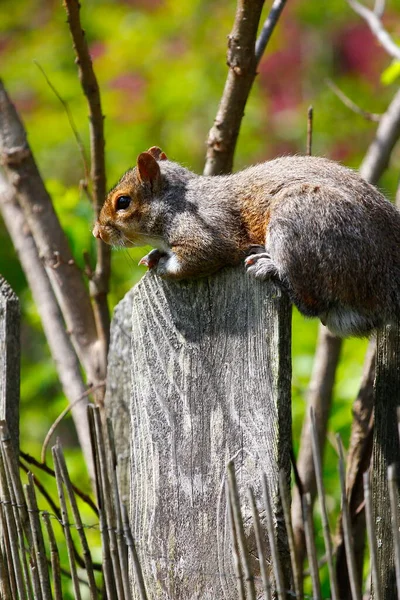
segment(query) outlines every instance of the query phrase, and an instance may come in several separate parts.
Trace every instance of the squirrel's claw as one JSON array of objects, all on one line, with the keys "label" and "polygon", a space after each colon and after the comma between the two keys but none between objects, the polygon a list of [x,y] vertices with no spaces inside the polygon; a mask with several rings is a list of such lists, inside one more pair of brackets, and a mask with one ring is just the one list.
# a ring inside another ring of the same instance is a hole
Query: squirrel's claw
[{"label": "squirrel's claw", "polygon": [[146,266],[149,270],[152,269],[157,266],[160,259],[160,258],[165,254],[157,249],[154,249],[146,255],[142,257],[138,264]]}]

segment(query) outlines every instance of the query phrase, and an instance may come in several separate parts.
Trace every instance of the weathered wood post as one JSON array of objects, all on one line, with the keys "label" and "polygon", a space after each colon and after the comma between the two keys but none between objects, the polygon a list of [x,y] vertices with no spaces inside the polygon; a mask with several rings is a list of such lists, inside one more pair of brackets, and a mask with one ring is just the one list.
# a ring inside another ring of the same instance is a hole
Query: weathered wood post
[{"label": "weathered wood post", "polygon": [[[400,331],[398,326],[389,326],[378,332],[375,386],[374,431],[371,473],[371,482],[378,553],[378,566],[382,589],[380,595],[381,600],[391,600],[398,596],[395,569],[395,555],[392,530],[390,501],[388,489],[388,468],[391,464],[396,463],[399,478],[400,456],[397,411],[400,406]],[[397,517],[400,524],[400,509],[398,505]]]},{"label": "weathered wood post", "polygon": [[20,310],[19,301],[11,288],[4,279],[0,275],[0,419],[7,421],[8,427],[16,450],[18,450],[19,444],[19,413],[20,391]]},{"label": "weathered wood post", "polygon": [[[229,460],[234,460],[245,519],[250,516],[246,488],[251,485],[261,500],[261,473],[266,472],[274,505],[275,517],[281,516],[278,495],[278,471],[283,468],[289,479],[290,470],[291,418],[290,391],[291,383],[290,329],[291,309],[287,299],[276,286],[259,282],[247,276],[239,269],[227,269],[212,277],[185,283],[164,282],[152,273],[147,274],[117,308],[113,325],[108,379],[107,408],[113,419],[119,453],[126,454],[130,446],[130,520],[150,598],[215,600],[237,598],[225,496],[226,465]],[[276,529],[282,555],[288,558],[282,519],[278,518]],[[255,547],[248,525],[249,544]]]}]

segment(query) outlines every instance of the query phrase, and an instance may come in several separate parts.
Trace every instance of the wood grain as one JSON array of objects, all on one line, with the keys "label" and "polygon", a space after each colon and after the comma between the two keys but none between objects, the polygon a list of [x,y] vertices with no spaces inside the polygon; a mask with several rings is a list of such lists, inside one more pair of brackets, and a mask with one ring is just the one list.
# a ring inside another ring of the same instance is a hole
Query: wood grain
[{"label": "wood grain", "polygon": [[19,450],[19,412],[20,390],[20,309],[19,300],[5,280],[0,275],[0,420],[6,420],[15,449]]},{"label": "wood grain", "polygon": [[[131,371],[132,387],[130,408],[131,430],[131,525],[141,562],[148,594],[152,598],[195,599],[236,598],[236,585],[233,572],[224,490],[226,462],[234,458],[249,545],[255,549],[254,537],[249,525],[251,510],[247,497],[247,486],[251,484],[257,497],[261,499],[261,473],[265,471],[269,481],[275,516],[279,521],[276,532],[281,553],[288,559],[287,547],[277,498],[279,469],[283,468],[289,479],[291,430],[290,384],[291,379],[290,336],[291,310],[287,299],[273,284],[262,284],[248,277],[239,269],[231,269],[198,281],[183,283],[164,282],[151,273],[147,274],[131,292],[123,310],[117,309],[111,342],[107,405],[116,429],[126,432],[127,420],[123,410],[118,416],[115,405],[110,410],[110,399],[116,395],[123,399],[128,384],[125,375],[121,378],[126,358],[126,336],[115,333],[126,322],[126,310],[132,305]],[[117,368],[112,368],[116,351],[124,358]],[[116,435],[119,452],[128,441],[124,432],[124,439]]]}]

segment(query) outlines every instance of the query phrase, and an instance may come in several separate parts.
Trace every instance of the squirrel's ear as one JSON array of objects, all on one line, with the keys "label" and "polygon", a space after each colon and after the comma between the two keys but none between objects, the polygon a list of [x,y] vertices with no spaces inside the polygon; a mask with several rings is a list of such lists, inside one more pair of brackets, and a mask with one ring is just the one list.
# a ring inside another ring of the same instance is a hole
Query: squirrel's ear
[{"label": "squirrel's ear", "polygon": [[148,149],[150,150],[146,151],[153,156],[156,160],[167,160],[167,157],[165,153],[159,147],[155,146],[152,147]]},{"label": "squirrel's ear", "polygon": [[157,185],[161,176],[159,165],[153,155],[148,152],[144,152],[139,155],[137,161],[137,166],[139,178],[141,182],[149,182],[154,190]]}]

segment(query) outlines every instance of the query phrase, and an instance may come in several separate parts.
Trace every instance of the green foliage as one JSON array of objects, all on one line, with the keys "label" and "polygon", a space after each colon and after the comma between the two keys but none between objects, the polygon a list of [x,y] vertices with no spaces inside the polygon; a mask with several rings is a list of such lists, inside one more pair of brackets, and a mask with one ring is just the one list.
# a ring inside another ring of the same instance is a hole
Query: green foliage
[{"label": "green foliage", "polygon": [[[182,3],[172,0],[82,0],[82,17],[101,89],[105,118],[107,174],[110,187],[134,161],[138,153],[157,143],[172,158],[200,172],[204,163],[207,133],[213,122],[226,77],[226,39],[231,29],[235,8],[234,2],[203,0]],[[336,158],[357,168],[377,126],[350,112],[326,85],[325,78],[332,78],[357,104],[372,112],[383,112],[392,96],[399,73],[399,61],[391,62],[364,25],[343,0],[322,3],[299,0],[289,2],[259,69],[259,74],[247,106],[236,156],[236,169],[283,153],[303,153],[305,148],[307,106],[315,106],[313,153]],[[94,242],[91,232],[93,217],[89,203],[79,184],[84,174],[81,157],[63,107],[46,82],[34,61],[38,62],[69,107],[88,154],[88,109],[81,91],[65,14],[61,4],[36,0],[3,0],[0,27],[0,49],[3,79],[24,120],[35,156],[78,263],[83,266],[82,253],[88,249],[94,261]],[[46,432],[65,404],[30,294],[4,227],[0,222],[0,269],[23,301],[22,446],[37,456]],[[364,340],[345,341],[336,387],[326,454],[326,487],[331,508],[337,512],[339,506],[335,452],[329,442],[332,432],[340,431],[348,439],[351,416],[351,404],[357,392],[366,344]],[[294,442],[297,448],[316,339],[317,323],[293,314],[293,420]],[[114,252],[110,300],[111,309],[145,270],[136,265],[145,249]],[[394,196],[400,159],[398,151],[382,184],[389,197]],[[67,419],[58,432],[66,444],[75,447],[76,442]],[[387,15],[400,16],[394,0],[387,2]],[[76,452],[71,464],[80,478],[81,456]]]}]

